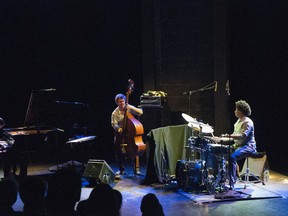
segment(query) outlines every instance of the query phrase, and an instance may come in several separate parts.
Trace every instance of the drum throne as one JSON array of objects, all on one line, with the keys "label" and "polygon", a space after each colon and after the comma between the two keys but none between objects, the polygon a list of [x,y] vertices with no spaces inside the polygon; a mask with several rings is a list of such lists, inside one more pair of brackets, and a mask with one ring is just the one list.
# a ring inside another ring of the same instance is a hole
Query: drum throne
[{"label": "drum throne", "polygon": [[[264,166],[267,156],[266,157],[266,152],[256,152],[247,157],[244,163],[240,177],[240,181],[238,182],[245,182],[244,189],[246,189],[247,185],[251,183],[257,183],[261,182],[263,186],[265,184],[263,180],[261,180],[261,176],[263,172]],[[251,172],[251,164],[249,167],[249,160],[251,160],[250,163],[253,159],[253,163],[254,167],[252,167],[254,170],[259,172],[258,175],[255,173]],[[245,172],[243,172],[244,170],[245,168]]]}]

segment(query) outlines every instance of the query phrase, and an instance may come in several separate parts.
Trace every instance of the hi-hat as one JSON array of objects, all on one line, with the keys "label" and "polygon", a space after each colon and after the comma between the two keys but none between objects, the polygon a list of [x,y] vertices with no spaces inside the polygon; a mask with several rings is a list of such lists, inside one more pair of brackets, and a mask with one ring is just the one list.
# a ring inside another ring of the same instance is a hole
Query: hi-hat
[{"label": "hi-hat", "polygon": [[200,131],[200,129],[199,122],[195,119],[197,118],[194,118],[189,115],[185,113],[182,113],[182,117],[188,122],[188,126],[192,128],[193,130]]},{"label": "hi-hat", "polygon": [[200,131],[200,127],[198,123],[190,123],[189,121],[188,125],[189,127],[196,131]]}]

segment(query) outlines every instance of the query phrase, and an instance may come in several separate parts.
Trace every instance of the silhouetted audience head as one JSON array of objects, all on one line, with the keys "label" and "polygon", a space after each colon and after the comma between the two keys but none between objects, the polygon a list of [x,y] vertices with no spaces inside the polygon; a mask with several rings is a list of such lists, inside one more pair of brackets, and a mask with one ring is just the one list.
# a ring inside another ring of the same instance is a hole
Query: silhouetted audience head
[{"label": "silhouetted audience head", "polygon": [[48,187],[46,199],[46,203],[48,215],[55,216],[62,216],[75,215],[75,210],[74,210],[76,203],[80,200],[82,184],[81,181],[81,175],[72,168],[65,168],[56,171],[48,181]]},{"label": "silhouetted audience head", "polygon": [[26,176],[20,181],[19,188],[20,197],[23,203],[24,203],[23,212],[27,215],[47,215],[46,207],[45,204],[46,184],[40,177],[34,176]]},{"label": "silhouetted audience head", "polygon": [[0,129],[1,129],[5,126],[5,122],[4,119],[0,117]]},{"label": "silhouetted audience head", "polygon": [[10,179],[2,179],[4,180],[0,181],[0,215],[2,216],[6,216],[14,215],[13,205],[17,200],[18,187],[18,183],[14,180]]},{"label": "silhouetted audience head", "polygon": [[119,211],[120,212],[122,205],[123,198],[122,194],[119,190],[113,189],[114,195],[116,199],[117,204]]},{"label": "silhouetted audience head", "polygon": [[120,210],[122,203],[122,194],[120,199],[120,196],[109,184],[101,183],[95,186],[91,192],[88,199],[79,202],[77,207],[77,211],[78,215],[83,216],[119,216],[120,214]]},{"label": "silhouetted audience head", "polygon": [[142,213],[142,216],[163,216],[166,214],[164,214],[162,206],[159,201],[155,194],[151,193],[147,193],[142,199],[140,208]]}]

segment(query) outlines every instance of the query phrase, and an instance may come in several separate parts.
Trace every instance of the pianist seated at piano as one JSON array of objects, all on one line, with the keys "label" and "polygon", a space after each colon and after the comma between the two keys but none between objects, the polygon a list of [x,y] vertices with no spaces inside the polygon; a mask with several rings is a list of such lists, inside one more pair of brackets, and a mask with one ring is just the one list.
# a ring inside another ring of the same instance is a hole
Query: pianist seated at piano
[{"label": "pianist seated at piano", "polygon": [[13,176],[12,172],[13,173],[17,172],[16,171],[15,157],[15,153],[13,150],[14,139],[13,139],[12,135],[11,135],[4,130],[5,125],[5,121],[0,116],[0,153],[2,160],[3,174],[4,172],[4,178],[9,178]]}]

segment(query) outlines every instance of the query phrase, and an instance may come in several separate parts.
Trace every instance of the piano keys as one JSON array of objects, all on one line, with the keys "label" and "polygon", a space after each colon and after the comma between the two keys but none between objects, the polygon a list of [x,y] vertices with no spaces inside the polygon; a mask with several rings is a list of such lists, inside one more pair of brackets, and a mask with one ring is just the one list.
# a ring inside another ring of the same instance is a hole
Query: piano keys
[{"label": "piano keys", "polygon": [[27,129],[15,130],[15,128],[9,128],[11,129],[6,129],[7,133],[8,133],[13,136],[24,136],[40,134],[47,134],[52,132],[56,132],[58,130],[57,128],[45,129],[35,130],[37,129]]}]

